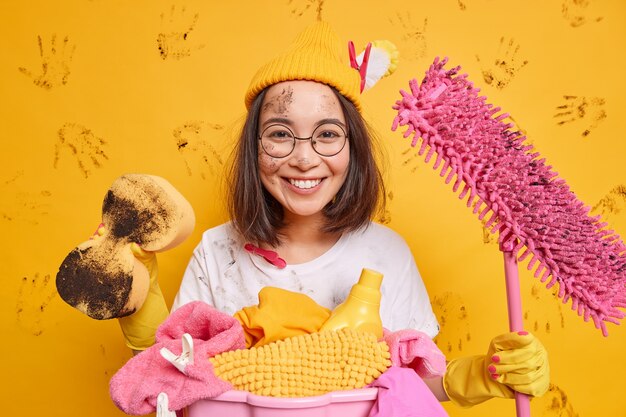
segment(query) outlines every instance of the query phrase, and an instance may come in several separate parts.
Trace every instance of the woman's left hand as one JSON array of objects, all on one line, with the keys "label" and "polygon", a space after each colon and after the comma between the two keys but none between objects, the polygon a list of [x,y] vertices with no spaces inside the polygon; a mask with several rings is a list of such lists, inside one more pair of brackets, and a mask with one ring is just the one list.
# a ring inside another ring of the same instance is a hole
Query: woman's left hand
[{"label": "woman's left hand", "polygon": [[546,392],[549,386],[550,376],[549,365],[547,352],[539,340],[527,332],[523,331],[503,334],[493,339],[490,344],[487,354],[455,359],[448,364],[443,380],[443,387],[448,398],[458,405],[465,407],[469,407],[495,397],[508,398],[514,398],[514,391],[533,396],[541,396]]},{"label": "woman's left hand", "polygon": [[492,340],[488,354],[491,360],[488,371],[495,380],[518,392],[533,396],[541,396],[549,389],[550,371],[547,351],[539,340],[530,333],[523,331],[509,333],[498,336]]}]

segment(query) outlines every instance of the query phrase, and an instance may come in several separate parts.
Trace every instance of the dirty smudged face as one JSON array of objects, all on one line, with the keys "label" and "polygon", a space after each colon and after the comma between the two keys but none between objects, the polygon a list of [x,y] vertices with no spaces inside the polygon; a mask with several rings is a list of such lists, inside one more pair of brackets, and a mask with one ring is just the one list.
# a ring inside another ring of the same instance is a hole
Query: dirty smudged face
[{"label": "dirty smudged face", "polygon": [[[298,140],[292,153],[283,158],[272,158],[259,145],[259,165],[261,180],[267,190],[284,207],[286,220],[295,217],[323,216],[322,210],[335,196],[345,181],[349,163],[349,140],[339,154],[329,157],[324,157],[315,152],[310,141]],[[258,131],[262,132],[265,127],[277,123],[287,126],[298,138],[309,138],[317,127],[330,121],[338,124],[347,131],[345,118],[339,101],[331,89],[326,85],[311,81],[289,81],[273,85],[267,91],[262,106],[259,121]]]}]

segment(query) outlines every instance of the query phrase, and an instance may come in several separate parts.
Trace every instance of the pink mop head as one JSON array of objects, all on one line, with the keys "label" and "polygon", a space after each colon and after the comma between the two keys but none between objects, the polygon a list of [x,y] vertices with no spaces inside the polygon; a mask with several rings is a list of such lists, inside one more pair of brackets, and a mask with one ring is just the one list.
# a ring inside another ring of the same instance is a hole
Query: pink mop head
[{"label": "pink mop head", "polygon": [[441,168],[440,174],[448,184],[457,176],[452,189],[456,192],[462,187],[459,198],[468,196],[467,205],[482,219],[489,215],[485,225],[494,233],[498,230],[501,247],[516,253],[525,246],[524,252],[519,256],[520,262],[530,256],[528,269],[536,268],[534,275],[547,283],[547,289],[559,282],[558,296],[565,303],[571,299],[573,309],[587,321],[592,318],[596,327],[607,335],[606,321],[617,324],[626,315],[620,308],[626,307],[626,247],[617,234],[606,228],[607,224],[600,221],[600,216],[589,217],[589,210],[576,196],[530,145],[524,144],[525,136],[513,129],[514,125],[503,121],[509,116],[486,102],[486,97],[478,97],[479,89],[467,80],[467,75],[458,75],[460,66],[448,70],[444,69],[447,59],[441,61],[437,58],[427,72],[420,86],[416,80],[410,81],[411,93],[401,91],[402,97],[393,108],[399,111],[391,127],[408,126],[404,137],[413,136],[412,147],[422,138],[419,155],[426,153],[426,163],[435,155],[434,169]]}]

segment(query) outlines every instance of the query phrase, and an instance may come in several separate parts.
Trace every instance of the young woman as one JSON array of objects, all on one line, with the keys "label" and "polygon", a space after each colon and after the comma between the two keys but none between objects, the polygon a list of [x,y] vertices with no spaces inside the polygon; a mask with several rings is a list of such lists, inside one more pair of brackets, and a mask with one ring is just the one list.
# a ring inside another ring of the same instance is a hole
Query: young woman
[{"label": "young woman", "polygon": [[[396,233],[370,221],[380,197],[382,185],[372,154],[370,136],[355,106],[327,85],[312,81],[283,81],[267,88],[256,98],[251,106],[239,147],[233,173],[231,222],[206,232],[187,269],[174,308],[193,300],[202,300],[229,314],[258,303],[257,293],[265,286],[274,286],[310,295],[318,304],[331,309],[346,298],[351,287],[357,281],[362,268],[367,267],[383,273],[381,312],[384,324],[390,329],[415,328],[434,338],[438,329],[425,288],[408,247]],[[280,264],[264,257],[270,251],[283,260]]]},{"label": "young woman", "polygon": [[[371,220],[384,201],[384,188],[374,155],[372,137],[360,113],[360,74],[341,61],[337,38],[327,24],[318,22],[301,33],[290,49],[261,68],[253,79],[246,95],[247,117],[237,148],[231,175],[229,203],[231,221],[205,232],[190,261],[174,303],[174,309],[191,301],[201,300],[229,314],[258,303],[258,292],[267,285],[307,294],[320,305],[331,309],[343,301],[363,268],[371,268],[384,274],[380,314],[384,327],[391,330],[416,329],[434,338],[439,329],[425,287],[408,246],[397,233]],[[542,346],[530,335],[503,335],[509,353],[501,352],[499,359],[512,355],[523,365],[514,369],[529,377],[517,377],[508,386],[498,373],[491,353],[477,361],[455,362],[447,376],[446,393],[441,377],[427,382],[439,400],[452,398],[462,405],[470,405],[494,396],[512,397],[511,387],[536,396],[547,389],[547,360]],[[468,377],[472,386],[467,388]]]}]

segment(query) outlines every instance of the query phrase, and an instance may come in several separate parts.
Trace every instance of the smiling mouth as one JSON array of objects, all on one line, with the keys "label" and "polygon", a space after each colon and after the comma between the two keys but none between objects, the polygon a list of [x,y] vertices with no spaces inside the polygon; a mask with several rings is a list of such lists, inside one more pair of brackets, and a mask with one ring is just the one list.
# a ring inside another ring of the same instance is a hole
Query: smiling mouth
[{"label": "smiling mouth", "polygon": [[300,189],[309,189],[319,185],[322,180],[321,179],[301,180],[293,179],[289,179],[290,184]]}]

